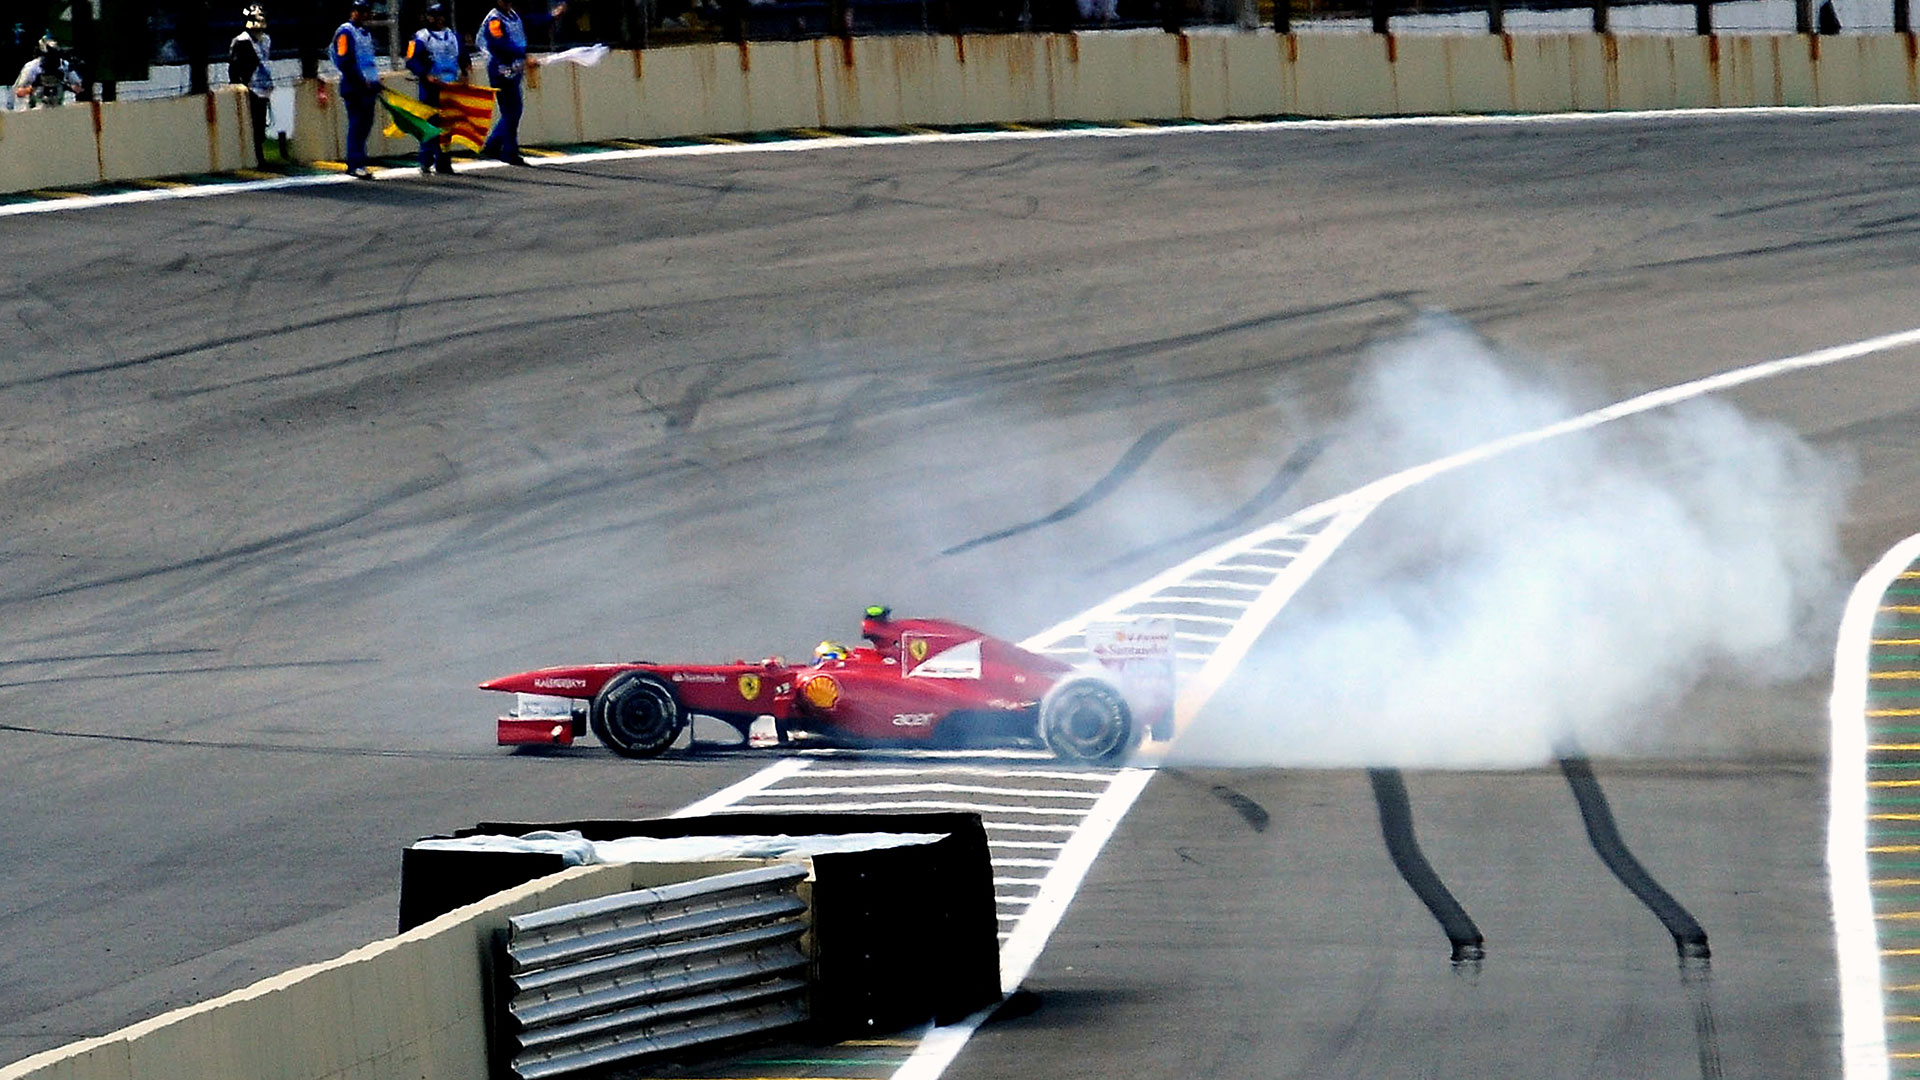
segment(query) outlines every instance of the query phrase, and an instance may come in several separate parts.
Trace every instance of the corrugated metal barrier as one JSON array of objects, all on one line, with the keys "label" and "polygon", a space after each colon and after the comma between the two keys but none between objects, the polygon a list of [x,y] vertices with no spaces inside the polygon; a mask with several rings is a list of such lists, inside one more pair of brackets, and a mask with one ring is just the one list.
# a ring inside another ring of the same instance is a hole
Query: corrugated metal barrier
[{"label": "corrugated metal barrier", "polygon": [[809,875],[804,865],[776,865],[575,903],[511,918],[504,945],[501,1045],[513,1076],[531,1080],[803,1023],[809,1018],[809,958],[803,948],[808,904],[797,888]]}]

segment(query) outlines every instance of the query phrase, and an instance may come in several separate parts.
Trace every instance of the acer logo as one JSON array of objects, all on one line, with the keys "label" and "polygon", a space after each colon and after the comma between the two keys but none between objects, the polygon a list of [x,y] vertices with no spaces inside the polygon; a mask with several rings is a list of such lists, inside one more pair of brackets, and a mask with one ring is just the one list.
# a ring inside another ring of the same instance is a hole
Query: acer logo
[{"label": "acer logo", "polygon": [[931,725],[935,719],[935,714],[929,713],[913,713],[909,714],[897,714],[892,719],[893,725],[903,727],[922,727]]}]

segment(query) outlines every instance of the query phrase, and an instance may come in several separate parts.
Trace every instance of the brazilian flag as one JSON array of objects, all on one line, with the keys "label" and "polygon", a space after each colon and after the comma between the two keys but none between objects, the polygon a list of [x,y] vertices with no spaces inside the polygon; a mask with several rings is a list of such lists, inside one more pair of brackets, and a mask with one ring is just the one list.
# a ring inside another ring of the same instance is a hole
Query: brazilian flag
[{"label": "brazilian flag", "polygon": [[423,143],[440,138],[446,132],[435,124],[440,117],[433,107],[417,100],[400,95],[391,90],[383,90],[382,99],[389,112],[390,120],[383,133],[389,136],[407,135]]}]

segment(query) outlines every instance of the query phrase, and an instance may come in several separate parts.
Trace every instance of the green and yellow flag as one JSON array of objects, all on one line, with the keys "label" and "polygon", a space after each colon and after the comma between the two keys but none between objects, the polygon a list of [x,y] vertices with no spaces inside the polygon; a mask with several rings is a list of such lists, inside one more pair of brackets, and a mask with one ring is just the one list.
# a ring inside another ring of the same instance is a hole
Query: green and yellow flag
[{"label": "green and yellow flag", "polygon": [[383,133],[390,137],[402,135],[410,136],[423,143],[440,137],[446,132],[435,124],[439,118],[437,111],[431,106],[417,100],[400,95],[391,90],[383,90],[382,100],[388,109],[390,120]]}]

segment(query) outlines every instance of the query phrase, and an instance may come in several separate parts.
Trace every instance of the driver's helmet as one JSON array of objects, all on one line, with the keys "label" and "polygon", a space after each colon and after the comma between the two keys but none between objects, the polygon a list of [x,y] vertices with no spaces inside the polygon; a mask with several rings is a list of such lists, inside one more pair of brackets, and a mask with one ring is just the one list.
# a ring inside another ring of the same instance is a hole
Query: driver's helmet
[{"label": "driver's helmet", "polygon": [[830,660],[845,660],[849,654],[849,650],[845,645],[831,641],[822,641],[814,650],[815,663],[823,663]]}]

